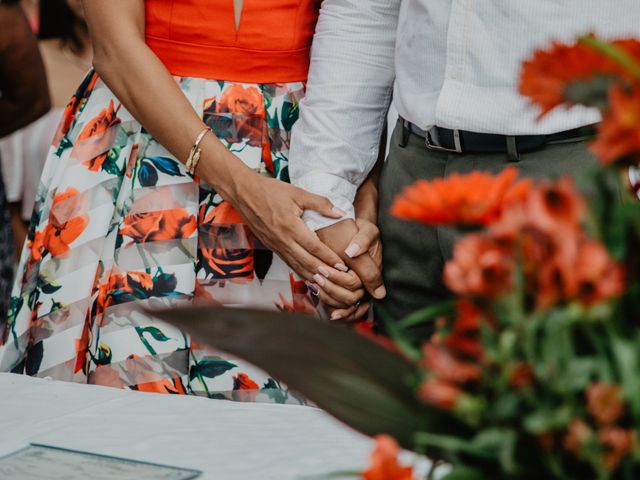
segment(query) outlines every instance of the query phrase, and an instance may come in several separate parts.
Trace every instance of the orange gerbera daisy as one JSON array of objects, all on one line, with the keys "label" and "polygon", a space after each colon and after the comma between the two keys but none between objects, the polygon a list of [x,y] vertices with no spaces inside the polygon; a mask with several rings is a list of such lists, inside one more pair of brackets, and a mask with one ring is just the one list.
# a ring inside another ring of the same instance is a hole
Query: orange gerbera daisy
[{"label": "orange gerbera daisy", "polygon": [[453,258],[445,265],[444,274],[445,284],[454,292],[460,295],[468,295],[486,298],[495,298],[503,294],[512,287],[513,268],[514,262],[510,252],[506,251],[490,237],[478,234],[466,236],[455,245]]},{"label": "orange gerbera daisy", "polygon": [[376,437],[376,446],[371,456],[371,464],[368,470],[362,473],[362,480],[416,480],[411,467],[402,466],[398,461],[398,457],[400,450],[398,443],[391,437],[387,435],[380,435]]},{"label": "orange gerbera daisy", "polygon": [[479,380],[482,375],[482,371],[477,364],[466,362],[459,360],[445,347],[436,345],[431,341],[423,346],[423,367],[429,372],[437,376],[438,379],[455,383],[462,384]]},{"label": "orange gerbera daisy", "polygon": [[611,89],[609,101],[609,108],[598,128],[598,136],[591,146],[592,152],[599,157],[600,161],[605,165],[610,165],[616,162],[636,165],[640,164],[640,86],[629,91],[619,86],[615,86]]},{"label": "orange gerbera daisy", "polygon": [[463,390],[459,387],[451,382],[438,379],[428,379],[421,384],[418,390],[418,397],[426,404],[431,405],[446,411],[451,411],[455,409],[461,396],[463,395]]},{"label": "orange gerbera daisy", "polygon": [[605,448],[602,460],[606,468],[612,471],[617,468],[621,461],[634,450],[637,440],[636,432],[631,429],[624,429],[617,427],[604,427],[598,433],[598,439]]},{"label": "orange gerbera daisy", "polygon": [[599,425],[610,425],[620,419],[624,412],[624,406],[621,389],[618,385],[599,383],[590,385],[586,392],[587,404],[587,409]]},{"label": "orange gerbera daisy", "polygon": [[391,209],[391,213],[401,219],[418,221],[433,225],[453,224],[460,225],[488,225],[498,220],[507,204],[519,201],[526,197],[531,184],[530,180],[517,181],[518,171],[512,167],[497,175],[477,171],[464,175],[456,174],[444,179],[437,179],[430,182],[422,180],[405,189],[402,195],[397,198]]},{"label": "orange gerbera daisy", "polygon": [[567,96],[567,89],[573,84],[580,81],[590,80],[595,74],[610,73],[613,69],[612,63],[601,54],[593,49],[580,43],[566,44],[555,42],[549,50],[537,50],[531,59],[523,64],[519,89],[521,94],[527,97],[535,104],[541,107],[541,118],[554,108],[568,101]]}]

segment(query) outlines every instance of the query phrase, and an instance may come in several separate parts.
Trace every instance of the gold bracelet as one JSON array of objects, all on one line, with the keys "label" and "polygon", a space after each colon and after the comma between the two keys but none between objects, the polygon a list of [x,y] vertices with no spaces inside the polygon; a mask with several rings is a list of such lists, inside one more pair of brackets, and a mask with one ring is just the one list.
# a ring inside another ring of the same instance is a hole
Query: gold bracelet
[{"label": "gold bracelet", "polygon": [[197,167],[201,156],[201,152],[200,145],[206,134],[211,131],[211,128],[207,126],[202,130],[196,138],[195,142],[191,149],[188,157],[186,163],[186,169],[191,175],[195,175],[195,170]]}]

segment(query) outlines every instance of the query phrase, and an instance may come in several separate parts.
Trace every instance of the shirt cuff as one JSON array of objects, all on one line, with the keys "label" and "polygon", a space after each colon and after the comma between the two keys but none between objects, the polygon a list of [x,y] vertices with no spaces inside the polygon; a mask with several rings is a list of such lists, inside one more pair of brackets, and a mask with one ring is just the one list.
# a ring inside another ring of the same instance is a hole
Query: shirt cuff
[{"label": "shirt cuff", "polygon": [[342,218],[336,219],[326,217],[317,212],[309,210],[305,211],[303,219],[309,228],[316,231],[330,226],[346,219],[355,219],[355,212],[353,204],[357,191],[357,187],[348,181],[341,177],[333,174],[321,172],[314,172],[296,179],[292,182],[294,185],[307,191],[327,198],[332,202],[334,206],[346,213]]}]

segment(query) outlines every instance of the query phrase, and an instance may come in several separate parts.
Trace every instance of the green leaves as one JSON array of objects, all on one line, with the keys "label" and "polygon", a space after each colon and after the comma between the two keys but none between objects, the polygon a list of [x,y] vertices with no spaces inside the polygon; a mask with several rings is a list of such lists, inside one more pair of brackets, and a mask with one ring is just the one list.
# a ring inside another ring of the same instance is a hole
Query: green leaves
[{"label": "green leaves", "polygon": [[419,431],[430,428],[422,422],[423,405],[416,400],[413,389],[419,375],[418,368],[395,354],[352,331],[345,328],[325,323],[306,315],[239,309],[209,308],[194,308],[157,312],[154,315],[189,333],[200,341],[244,359],[262,368],[339,419],[366,435],[389,434],[394,436],[404,448],[414,449],[413,435]]}]

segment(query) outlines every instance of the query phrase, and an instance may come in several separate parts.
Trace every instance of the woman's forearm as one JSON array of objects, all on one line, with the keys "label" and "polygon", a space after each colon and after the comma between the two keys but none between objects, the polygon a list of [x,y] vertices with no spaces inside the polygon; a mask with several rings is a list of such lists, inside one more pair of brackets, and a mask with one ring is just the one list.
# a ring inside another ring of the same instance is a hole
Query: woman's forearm
[{"label": "woman's forearm", "polygon": [[[131,114],[166,148],[180,161],[185,162],[195,139],[204,126],[203,122],[166,68],[144,42],[144,5],[142,1],[120,0],[83,0],[94,46],[94,67],[100,76]],[[202,143],[203,156],[201,162],[204,179],[224,195],[232,198],[239,188],[235,184],[238,179],[247,177],[237,174],[240,168],[250,171],[243,162],[233,155],[212,135],[208,135]]]}]

